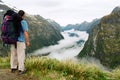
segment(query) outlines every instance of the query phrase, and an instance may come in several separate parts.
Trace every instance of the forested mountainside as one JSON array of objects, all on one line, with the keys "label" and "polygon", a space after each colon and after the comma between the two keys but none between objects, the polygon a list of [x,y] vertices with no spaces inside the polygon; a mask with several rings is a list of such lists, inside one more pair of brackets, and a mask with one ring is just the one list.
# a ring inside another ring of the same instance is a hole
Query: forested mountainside
[{"label": "forested mountainside", "polygon": [[[37,49],[47,46],[55,44],[57,44],[57,41],[61,40],[62,38],[63,40],[63,36],[61,34],[59,29],[58,28],[57,30],[58,26],[52,24],[45,19],[39,15],[29,15],[27,12],[26,15],[25,19],[27,20],[29,28],[29,32],[30,44],[32,44],[28,47],[27,52],[30,53]],[[3,14],[8,10],[11,9],[16,11],[16,12],[18,11],[13,8],[11,8],[5,4],[1,1],[0,2],[0,22],[1,22],[3,18]],[[2,48],[2,46],[3,48],[2,43],[0,39],[0,54],[6,53],[5,52],[4,48],[3,50]]]},{"label": "forested mountainside", "polygon": [[103,17],[98,25],[96,25],[90,33],[90,35],[87,42],[86,43],[83,49],[79,54],[78,56],[80,57],[85,56],[89,56],[87,55],[94,57],[95,57],[101,61],[101,63],[109,67],[113,68],[119,65],[120,65],[120,7],[116,7],[112,12],[112,13]]}]

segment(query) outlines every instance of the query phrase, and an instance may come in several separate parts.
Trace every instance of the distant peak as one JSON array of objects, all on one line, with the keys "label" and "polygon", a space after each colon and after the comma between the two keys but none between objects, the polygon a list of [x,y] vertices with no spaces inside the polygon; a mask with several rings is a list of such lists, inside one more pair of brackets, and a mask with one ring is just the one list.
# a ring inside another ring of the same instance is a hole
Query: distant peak
[{"label": "distant peak", "polygon": [[114,8],[112,12],[113,13],[120,13],[120,6],[118,6]]}]

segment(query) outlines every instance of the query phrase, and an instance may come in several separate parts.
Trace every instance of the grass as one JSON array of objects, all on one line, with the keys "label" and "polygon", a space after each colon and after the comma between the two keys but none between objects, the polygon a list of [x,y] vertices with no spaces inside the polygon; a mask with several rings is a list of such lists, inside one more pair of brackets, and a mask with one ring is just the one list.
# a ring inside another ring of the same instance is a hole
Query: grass
[{"label": "grass", "polygon": [[[52,59],[44,57],[30,57],[26,59],[25,66],[26,67],[28,71],[27,72],[24,76],[29,76],[30,80],[120,80],[120,68],[117,68],[110,72],[104,71],[103,71],[99,69],[93,65],[77,64],[74,63],[70,60],[63,61],[61,62],[55,59]],[[0,59],[0,68],[4,69],[9,68],[10,65],[9,62],[10,61],[8,57],[3,58],[2,56]]]}]

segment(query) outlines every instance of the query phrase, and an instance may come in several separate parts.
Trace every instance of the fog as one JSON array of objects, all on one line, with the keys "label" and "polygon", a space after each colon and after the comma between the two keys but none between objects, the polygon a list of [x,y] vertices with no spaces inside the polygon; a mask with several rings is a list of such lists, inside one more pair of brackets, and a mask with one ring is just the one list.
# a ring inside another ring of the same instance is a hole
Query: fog
[{"label": "fog", "polygon": [[108,68],[107,68],[101,64],[99,60],[95,58],[91,57],[86,56],[88,57],[79,58],[79,59],[76,57],[80,52],[83,48],[85,43],[88,39],[88,35],[89,36],[85,31],[81,31],[69,30],[70,31],[66,31],[61,33],[64,37],[64,39],[59,41],[58,43],[60,44],[53,45],[48,47],[45,47],[41,49],[35,51],[33,55],[39,56],[43,56],[43,55],[48,57],[51,58],[56,58],[58,60],[62,61],[69,60],[75,63],[87,64],[87,65],[91,66],[95,66],[100,69],[107,71],[109,71]]},{"label": "fog", "polygon": [[88,34],[84,31],[77,31],[73,30],[69,30],[61,33],[64,37],[64,39],[59,41],[58,44],[47,47],[45,47],[41,49],[35,51],[34,54],[35,55],[40,55],[48,54],[50,55],[46,55],[51,58],[55,58],[59,60],[69,59],[73,59],[74,57],[78,55],[82,48],[83,48],[84,44],[88,38]]}]

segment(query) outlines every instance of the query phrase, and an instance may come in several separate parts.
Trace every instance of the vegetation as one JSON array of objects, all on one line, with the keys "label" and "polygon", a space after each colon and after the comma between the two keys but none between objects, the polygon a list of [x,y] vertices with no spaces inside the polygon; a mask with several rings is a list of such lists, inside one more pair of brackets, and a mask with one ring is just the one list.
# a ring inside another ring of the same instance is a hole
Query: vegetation
[{"label": "vegetation", "polygon": [[88,40],[85,44],[84,48],[83,49],[78,56],[81,57],[88,55],[86,56],[92,56],[100,60],[102,64],[103,64],[108,67],[113,68],[114,68],[120,65],[120,60],[119,62],[120,58],[120,18],[119,11],[120,13],[120,8],[117,8],[117,10],[112,10],[117,12],[112,12],[112,13],[108,15],[103,17],[98,25],[95,26],[90,33],[89,39]]},{"label": "vegetation", "polygon": [[[26,59],[25,65],[27,69],[27,73],[23,75],[22,76],[22,77],[32,80],[120,80],[120,68],[115,69],[110,72],[106,71],[104,71],[98,68],[93,64],[89,65],[77,64],[74,63],[70,60],[67,61],[67,60],[63,62],[61,62],[55,59],[52,59],[44,57],[31,57]],[[9,62],[9,58],[7,57],[1,57],[0,60],[0,69],[8,69],[10,65]],[[17,78],[16,76],[16,79],[17,80],[20,80],[18,79]],[[22,79],[25,80],[27,79]]]}]

